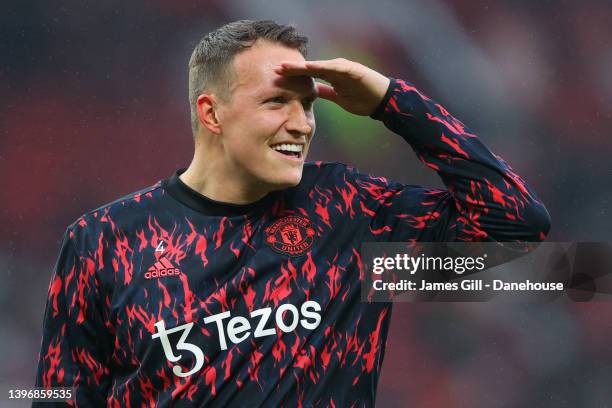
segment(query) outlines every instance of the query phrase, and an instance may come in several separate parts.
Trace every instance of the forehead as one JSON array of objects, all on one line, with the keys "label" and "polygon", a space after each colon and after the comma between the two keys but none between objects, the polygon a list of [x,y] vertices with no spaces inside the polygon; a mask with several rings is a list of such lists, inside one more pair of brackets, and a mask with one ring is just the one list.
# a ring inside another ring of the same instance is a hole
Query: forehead
[{"label": "forehead", "polygon": [[273,71],[282,61],[297,61],[301,62],[305,60],[301,53],[297,50],[280,44],[258,40],[252,47],[236,55],[233,62],[234,73],[231,88],[233,94],[237,93],[255,95],[277,89],[281,89],[302,94],[309,94],[315,91],[313,78],[304,76],[284,77]]}]

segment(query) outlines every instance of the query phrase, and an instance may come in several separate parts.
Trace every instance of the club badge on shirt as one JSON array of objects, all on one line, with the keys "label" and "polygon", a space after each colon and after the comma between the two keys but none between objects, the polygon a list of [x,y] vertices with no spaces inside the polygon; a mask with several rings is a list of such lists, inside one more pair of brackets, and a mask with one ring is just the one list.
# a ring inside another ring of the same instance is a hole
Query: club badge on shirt
[{"label": "club badge on shirt", "polygon": [[277,252],[292,256],[298,256],[304,254],[307,250],[311,248],[314,242],[315,235],[315,231],[310,220],[302,216],[286,216],[274,222],[275,223],[265,229],[266,236],[266,243]]}]

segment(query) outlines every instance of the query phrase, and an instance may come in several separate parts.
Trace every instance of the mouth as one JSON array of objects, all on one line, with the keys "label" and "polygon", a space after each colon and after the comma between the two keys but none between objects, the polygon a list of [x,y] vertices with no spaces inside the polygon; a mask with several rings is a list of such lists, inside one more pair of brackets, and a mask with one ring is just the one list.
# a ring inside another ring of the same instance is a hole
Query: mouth
[{"label": "mouth", "polygon": [[276,152],[279,156],[296,161],[302,161],[303,155],[304,145],[301,144],[287,143],[278,144],[274,144],[269,147]]}]

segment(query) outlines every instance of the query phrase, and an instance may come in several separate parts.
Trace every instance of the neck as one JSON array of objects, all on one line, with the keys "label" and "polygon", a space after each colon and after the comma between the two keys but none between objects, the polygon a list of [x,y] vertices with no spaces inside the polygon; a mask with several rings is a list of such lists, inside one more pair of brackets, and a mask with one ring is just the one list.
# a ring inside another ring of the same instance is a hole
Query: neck
[{"label": "neck", "polygon": [[217,146],[196,142],[194,156],[187,170],[179,176],[180,180],[194,190],[215,201],[241,205],[253,203],[267,195],[270,191],[264,188],[258,188],[261,184],[251,180],[228,167],[224,159],[224,152]]}]

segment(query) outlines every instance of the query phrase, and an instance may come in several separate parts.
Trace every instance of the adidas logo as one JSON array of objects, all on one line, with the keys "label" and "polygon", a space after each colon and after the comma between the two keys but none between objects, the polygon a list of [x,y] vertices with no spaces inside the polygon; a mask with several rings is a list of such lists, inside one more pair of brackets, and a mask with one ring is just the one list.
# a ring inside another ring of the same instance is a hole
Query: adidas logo
[{"label": "adidas logo", "polygon": [[180,269],[175,267],[171,262],[164,257],[162,257],[153,265],[148,269],[144,276],[146,279],[150,279],[168,276],[176,276],[181,274]]}]

